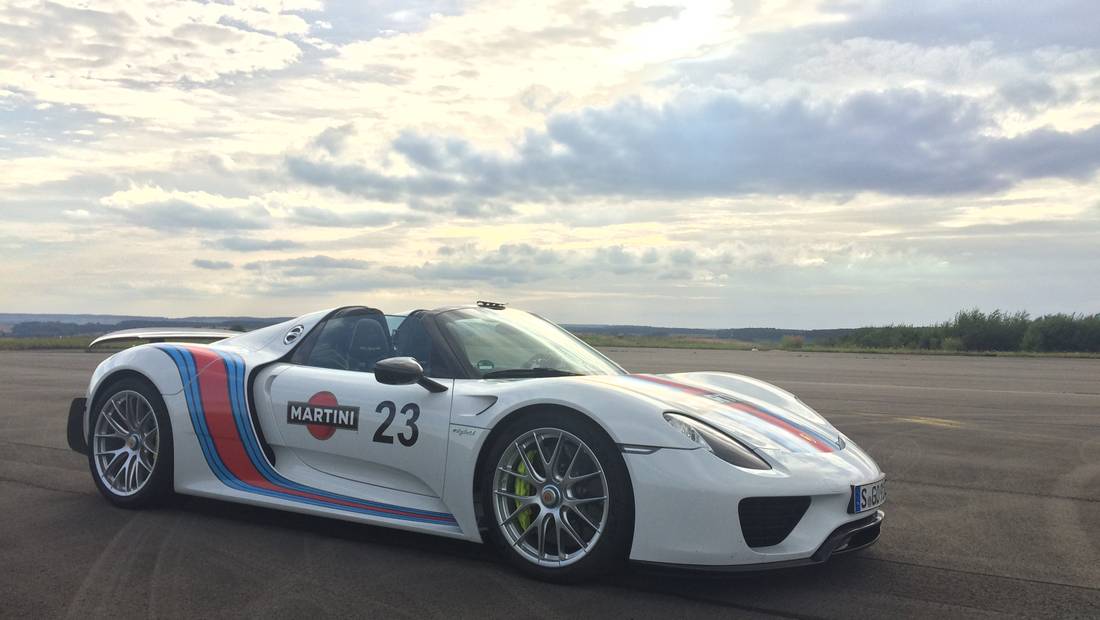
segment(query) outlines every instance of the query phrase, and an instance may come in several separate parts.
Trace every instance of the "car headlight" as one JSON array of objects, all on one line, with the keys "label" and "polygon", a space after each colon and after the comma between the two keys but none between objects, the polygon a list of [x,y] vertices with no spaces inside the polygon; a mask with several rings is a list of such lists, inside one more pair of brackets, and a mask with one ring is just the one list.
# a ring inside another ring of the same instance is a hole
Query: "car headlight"
[{"label": "car headlight", "polygon": [[682,433],[691,441],[708,450],[723,460],[736,466],[749,469],[762,470],[771,469],[770,465],[748,447],[717,429],[690,417],[674,413],[665,413],[664,418],[671,426]]}]

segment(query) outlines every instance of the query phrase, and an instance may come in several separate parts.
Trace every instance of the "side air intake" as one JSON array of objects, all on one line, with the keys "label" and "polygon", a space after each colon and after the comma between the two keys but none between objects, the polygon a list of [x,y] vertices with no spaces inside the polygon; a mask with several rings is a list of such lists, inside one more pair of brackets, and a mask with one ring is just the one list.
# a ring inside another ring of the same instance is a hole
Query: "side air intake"
[{"label": "side air intake", "polygon": [[794,497],[760,497],[743,499],[739,504],[738,511],[742,533],[748,546],[754,548],[772,546],[780,543],[787,538],[806,512],[811,502],[811,498],[807,496],[796,496]]}]

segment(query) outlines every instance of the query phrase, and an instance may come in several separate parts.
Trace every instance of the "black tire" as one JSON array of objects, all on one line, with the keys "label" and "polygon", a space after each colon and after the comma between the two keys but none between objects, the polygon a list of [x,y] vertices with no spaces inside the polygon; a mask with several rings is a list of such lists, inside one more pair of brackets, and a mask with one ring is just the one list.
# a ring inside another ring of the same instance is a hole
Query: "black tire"
[{"label": "black tire", "polygon": [[[491,542],[511,565],[526,575],[541,580],[559,583],[572,583],[610,573],[620,569],[625,565],[633,538],[634,522],[634,496],[626,464],[617,446],[597,424],[579,413],[560,409],[545,409],[526,413],[505,423],[488,446],[481,464],[478,495],[482,516]],[[604,472],[608,502],[607,520],[599,537],[583,557],[573,563],[556,567],[540,566],[526,558],[507,541],[494,512],[494,477],[498,463],[513,442],[536,428],[561,429],[582,440],[594,454]]]},{"label": "black tire", "polygon": [[[159,392],[146,380],[136,377],[124,377],[101,389],[90,409],[90,422],[88,432],[88,461],[93,480],[100,493],[115,506],[130,509],[154,507],[162,504],[173,494],[173,453],[172,430],[166,406]],[[96,444],[95,429],[107,403],[125,390],[139,393],[152,407],[158,430],[157,454],[152,469],[144,483],[137,491],[129,495],[117,493],[104,483],[97,468],[95,448]]]}]

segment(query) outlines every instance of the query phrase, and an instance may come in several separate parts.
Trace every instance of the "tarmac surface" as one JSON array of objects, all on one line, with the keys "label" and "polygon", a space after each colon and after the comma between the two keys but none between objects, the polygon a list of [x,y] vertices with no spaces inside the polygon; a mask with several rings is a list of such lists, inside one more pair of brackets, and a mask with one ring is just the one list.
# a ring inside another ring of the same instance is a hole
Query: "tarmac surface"
[{"label": "tarmac surface", "polygon": [[771,381],[799,395],[869,452],[888,474],[889,494],[882,537],[876,546],[820,566],[734,577],[656,574],[637,569],[582,586],[554,586],[519,577],[482,545],[193,498],[180,498],[167,508],[140,512],[113,508],[94,490],[85,458],[67,449],[64,428],[69,399],[83,394],[92,369],[105,355],[80,352],[0,352],[0,585],[0,617],[108,616],[134,617],[309,616],[577,618],[698,616],[818,618],[903,616],[974,617],[1017,615],[1033,617],[1100,617],[1100,360],[634,349],[608,349],[608,354],[633,371],[728,370]]}]

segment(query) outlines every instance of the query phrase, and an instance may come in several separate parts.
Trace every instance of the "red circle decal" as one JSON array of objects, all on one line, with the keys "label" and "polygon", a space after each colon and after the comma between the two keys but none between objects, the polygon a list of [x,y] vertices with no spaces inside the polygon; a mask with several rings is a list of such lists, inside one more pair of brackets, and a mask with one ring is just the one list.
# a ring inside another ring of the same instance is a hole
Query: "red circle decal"
[{"label": "red circle decal", "polygon": [[[315,406],[337,406],[338,402],[335,396],[331,392],[325,391],[314,394],[308,401],[309,404]],[[334,435],[336,428],[332,426],[313,424],[308,424],[307,429],[312,436],[319,440],[326,440],[330,438]]]}]

